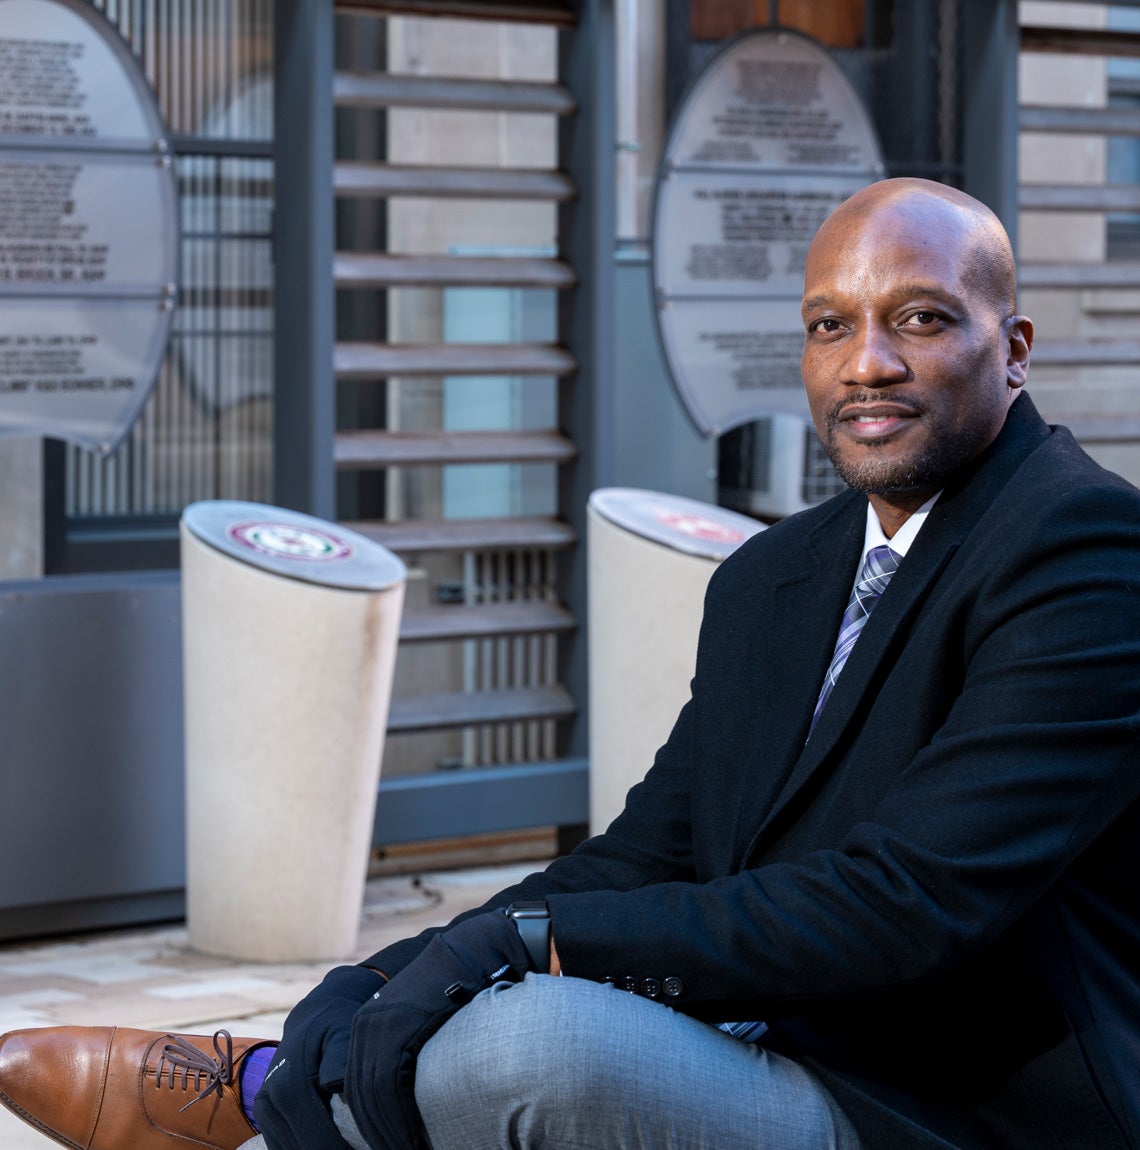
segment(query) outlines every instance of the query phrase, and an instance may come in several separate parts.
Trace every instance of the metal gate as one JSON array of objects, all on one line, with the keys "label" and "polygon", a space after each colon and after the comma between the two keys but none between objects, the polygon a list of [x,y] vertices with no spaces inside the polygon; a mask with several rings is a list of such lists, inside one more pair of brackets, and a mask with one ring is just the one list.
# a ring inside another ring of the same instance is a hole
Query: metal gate
[{"label": "metal gate", "polygon": [[1093,455],[1134,482],[1140,481],[1140,397],[1135,381],[1140,359],[1140,3],[1041,2],[1022,6],[1020,37],[1022,84],[1019,124],[1021,144],[1019,257],[1021,286],[1027,313],[1043,322],[1033,350],[1032,392],[1046,417],[1068,425]]},{"label": "metal gate", "polygon": [[[585,606],[580,539],[586,496],[600,481],[592,456],[600,429],[594,416],[607,344],[607,217],[612,201],[612,113],[605,105],[612,20],[603,4],[303,2],[277,4],[276,165],[277,400],[275,448],[276,502],[342,521],[402,555],[411,570],[375,837],[384,843],[538,826],[572,826],[586,822],[585,665],[576,627]],[[507,55],[518,60],[522,29],[535,36],[533,58],[549,52],[549,76],[463,75],[445,48],[450,38],[517,37]],[[546,125],[547,163],[515,164],[500,145],[521,121]],[[470,213],[472,205],[497,211],[504,244],[492,226],[474,229],[481,244],[440,243],[448,213]],[[546,243],[511,245],[513,218],[547,204]],[[496,483],[483,482],[491,469],[510,480],[511,497],[495,499]],[[483,160],[473,151],[481,139],[491,154]],[[498,408],[498,424],[486,426],[487,411]],[[523,306],[545,296],[548,307]]]}]

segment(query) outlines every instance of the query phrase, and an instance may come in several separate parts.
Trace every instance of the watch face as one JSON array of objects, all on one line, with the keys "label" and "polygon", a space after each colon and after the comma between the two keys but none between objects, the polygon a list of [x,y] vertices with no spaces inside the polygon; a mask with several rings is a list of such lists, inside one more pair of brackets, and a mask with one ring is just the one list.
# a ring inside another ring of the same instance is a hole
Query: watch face
[{"label": "watch face", "polygon": [[516,918],[545,918],[550,916],[545,902],[521,902],[513,904],[507,911],[510,916]]}]

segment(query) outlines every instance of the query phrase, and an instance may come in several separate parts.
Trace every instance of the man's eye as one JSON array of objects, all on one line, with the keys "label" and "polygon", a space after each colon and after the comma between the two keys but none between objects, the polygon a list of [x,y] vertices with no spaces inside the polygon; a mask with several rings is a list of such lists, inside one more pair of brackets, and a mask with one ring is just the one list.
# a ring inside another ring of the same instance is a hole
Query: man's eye
[{"label": "man's eye", "polygon": [[912,326],[929,326],[938,322],[939,318],[937,314],[931,311],[919,311],[909,316],[905,322]]},{"label": "man's eye", "polygon": [[809,327],[809,332],[816,332],[824,334],[829,334],[839,331],[841,325],[837,319],[831,318],[823,318],[812,323]]}]

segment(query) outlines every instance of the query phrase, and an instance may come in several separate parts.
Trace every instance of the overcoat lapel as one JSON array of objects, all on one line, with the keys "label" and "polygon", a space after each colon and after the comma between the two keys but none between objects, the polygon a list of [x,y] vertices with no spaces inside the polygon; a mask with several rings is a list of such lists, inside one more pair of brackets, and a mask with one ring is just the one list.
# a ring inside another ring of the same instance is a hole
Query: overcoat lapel
[{"label": "overcoat lapel", "polygon": [[865,501],[853,493],[837,501],[834,511],[801,548],[784,548],[781,564],[762,573],[771,590],[757,602],[754,635],[748,638],[743,664],[751,673],[742,684],[742,698],[761,701],[754,711],[756,730],[747,743],[765,766],[750,777],[749,811],[743,813],[743,825],[753,829],[766,810],[770,809],[802,753],[813,706],[830,659],[840,621],[850,593],[852,574],[861,552],[865,528]]},{"label": "overcoat lapel", "polygon": [[813,531],[803,552],[794,553],[794,565],[783,580],[773,584],[774,622],[779,630],[778,640],[769,647],[773,655],[782,655],[771,669],[778,678],[775,697],[782,698],[801,715],[801,723],[788,722],[788,711],[777,717],[782,726],[793,729],[794,738],[789,741],[793,761],[797,760],[808,732],[810,716],[832,654],[865,536],[865,498],[853,494],[850,507],[839,509],[839,513]]},{"label": "overcoat lapel", "polygon": [[[929,595],[933,585],[969,533],[1031,450],[1048,437],[1049,431],[1026,394],[1011,409],[1002,433],[969,471],[947,487],[868,620],[808,741],[801,746],[791,769],[765,813],[744,858],[759,847],[765,831],[819,769],[836,760],[846,744],[848,727],[856,715],[866,713],[861,703],[878,678],[877,671],[895,661],[894,648],[906,641],[909,625]],[[811,546],[821,557],[821,570],[844,570],[842,596],[845,605],[862,545],[862,518],[857,543],[852,555],[849,537],[837,536],[834,523],[826,522],[815,532]],[[812,616],[827,618],[827,636],[821,636],[818,622],[811,629],[810,642],[823,650],[822,656],[800,660],[816,677],[806,696],[814,700],[833,649],[838,625],[833,609],[834,586],[827,601],[804,599],[802,625]],[[802,708],[805,683],[788,681],[787,701]],[[823,595],[824,589],[808,578],[803,589]],[[801,637],[807,651],[808,631],[801,627]]]}]

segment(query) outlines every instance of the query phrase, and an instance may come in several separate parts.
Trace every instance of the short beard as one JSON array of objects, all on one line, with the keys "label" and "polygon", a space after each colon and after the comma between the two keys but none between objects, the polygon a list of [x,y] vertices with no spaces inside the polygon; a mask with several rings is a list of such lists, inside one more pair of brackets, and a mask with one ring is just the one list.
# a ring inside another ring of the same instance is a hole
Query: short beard
[{"label": "short beard", "polygon": [[841,479],[851,488],[862,493],[881,495],[915,489],[941,489],[956,472],[977,455],[978,449],[977,429],[968,427],[955,429],[953,433],[944,432],[930,441],[925,449],[909,459],[891,460],[873,457],[877,444],[866,444],[864,457],[857,462],[841,458],[834,445],[832,432],[838,421],[833,415],[828,417],[826,438],[822,440],[824,451]]}]

